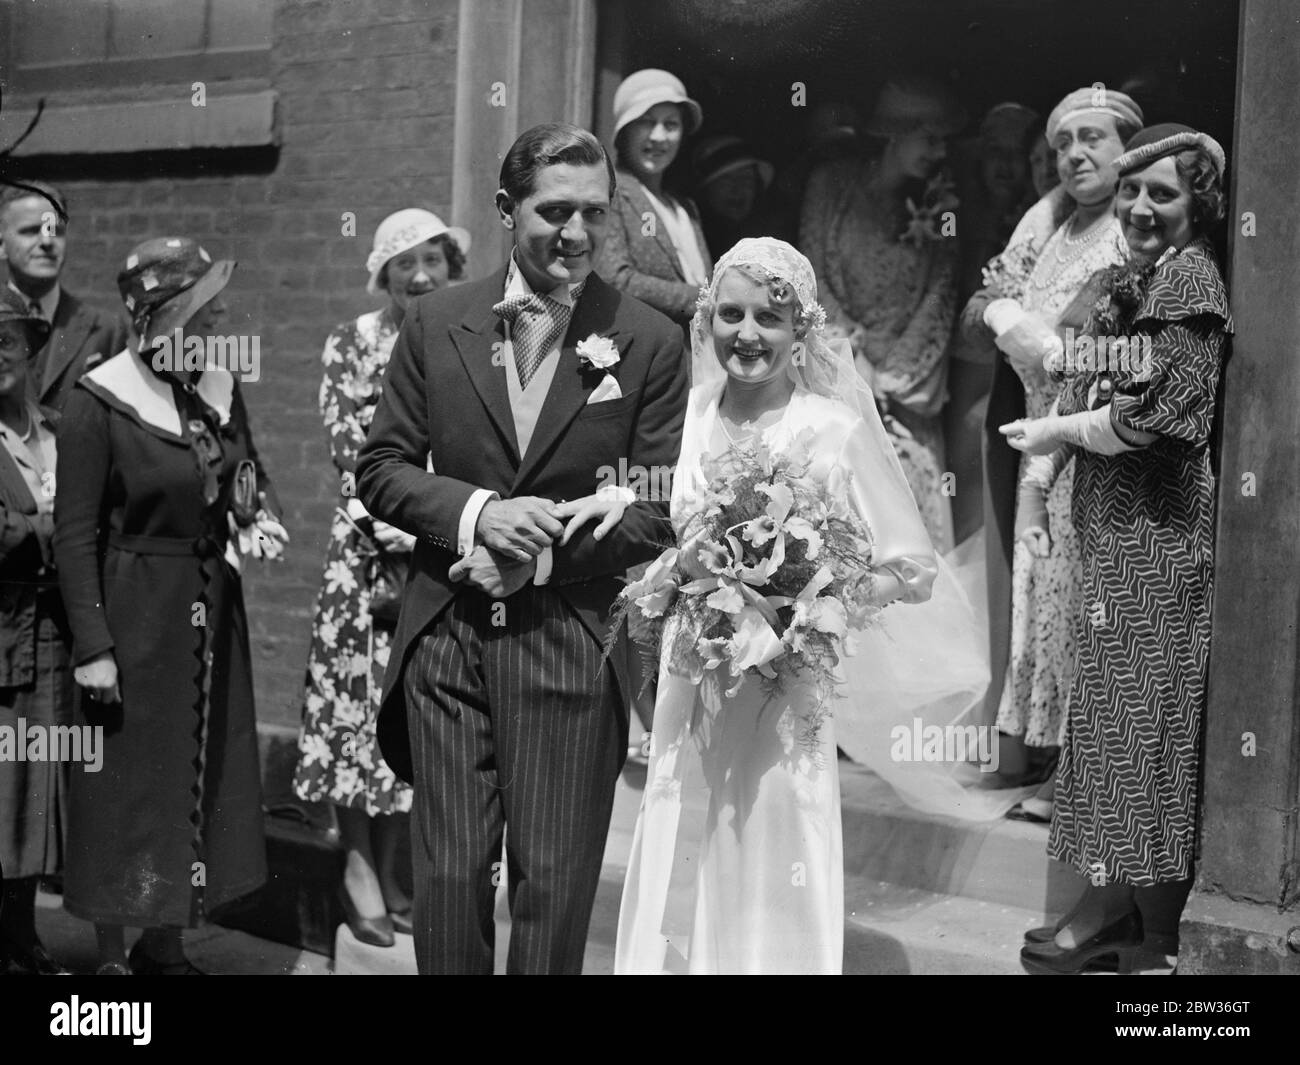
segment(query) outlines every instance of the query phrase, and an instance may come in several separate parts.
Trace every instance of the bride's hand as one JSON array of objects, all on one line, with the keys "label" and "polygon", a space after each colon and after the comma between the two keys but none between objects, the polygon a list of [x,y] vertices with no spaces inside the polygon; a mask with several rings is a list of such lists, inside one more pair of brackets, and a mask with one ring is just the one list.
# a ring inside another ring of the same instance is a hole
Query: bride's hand
[{"label": "bride's hand", "polygon": [[606,484],[595,494],[559,504],[554,515],[561,521],[568,520],[559,542],[562,546],[567,544],[574,532],[582,525],[597,518],[601,519],[592,533],[593,539],[599,540],[620,521],[627,506],[635,500],[635,494],[630,488]]}]

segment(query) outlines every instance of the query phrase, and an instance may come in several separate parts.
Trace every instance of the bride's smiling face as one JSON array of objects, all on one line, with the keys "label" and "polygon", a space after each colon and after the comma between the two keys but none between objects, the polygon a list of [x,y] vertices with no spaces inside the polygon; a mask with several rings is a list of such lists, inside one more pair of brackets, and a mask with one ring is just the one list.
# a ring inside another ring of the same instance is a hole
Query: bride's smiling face
[{"label": "bride's smiling face", "polygon": [[785,305],[775,305],[768,286],[753,279],[739,269],[731,268],[723,275],[717,287],[712,320],[712,331],[716,356],[729,377],[737,383],[753,386],[777,379],[788,373],[795,336],[793,300]]}]

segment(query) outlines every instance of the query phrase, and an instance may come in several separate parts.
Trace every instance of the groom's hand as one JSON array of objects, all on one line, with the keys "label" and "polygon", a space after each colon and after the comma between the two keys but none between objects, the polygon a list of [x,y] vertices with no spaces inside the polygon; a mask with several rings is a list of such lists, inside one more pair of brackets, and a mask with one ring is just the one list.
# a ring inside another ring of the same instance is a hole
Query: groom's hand
[{"label": "groom's hand", "polygon": [[481,508],[476,527],[476,534],[482,545],[513,560],[524,561],[534,559],[564,531],[564,526],[558,518],[556,505],[549,500],[537,497],[520,497],[514,499],[489,501]]},{"label": "groom's hand", "polygon": [[536,559],[530,556],[524,561],[514,561],[500,553],[479,545],[471,554],[452,565],[448,574],[450,580],[457,582],[464,581],[478,588],[493,598],[505,598],[517,591],[532,579],[536,569]]}]

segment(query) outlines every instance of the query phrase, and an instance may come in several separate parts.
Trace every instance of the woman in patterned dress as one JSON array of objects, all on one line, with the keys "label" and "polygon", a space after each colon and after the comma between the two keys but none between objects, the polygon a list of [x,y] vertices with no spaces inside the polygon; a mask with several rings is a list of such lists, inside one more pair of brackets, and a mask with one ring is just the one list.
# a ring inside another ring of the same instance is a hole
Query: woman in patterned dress
[{"label": "woman in patterned dress", "polygon": [[1209,653],[1214,495],[1209,444],[1220,368],[1231,322],[1224,284],[1206,233],[1224,215],[1224,154],[1215,140],[1186,126],[1163,124],[1140,131],[1117,161],[1117,209],[1132,256],[1132,267],[1111,271],[1105,301],[1093,321],[1093,336],[1129,337],[1128,348],[1068,375],[1056,414],[1003,426],[1012,447],[1035,456],[1022,487],[1021,535],[1041,551],[1050,529],[1041,494],[1070,451],[1074,456],[1073,516],[1081,547],[1084,589],[1077,622],[1078,646],[1048,854],[1071,865],[1091,881],[1079,902],[1056,926],[1030,932],[1021,958],[1032,971],[1074,972],[1106,954],[1129,958],[1134,968],[1169,972],[1177,956],[1179,918],[1190,887],[1194,852],[1200,729]]},{"label": "woman in patterned dress", "polygon": [[353,935],[371,945],[392,946],[395,930],[409,933],[411,905],[396,876],[396,855],[406,819],[393,816],[410,812],[411,792],[381,759],[375,737],[375,723],[390,646],[392,618],[385,623],[374,596],[389,599],[401,589],[392,585],[393,575],[402,580],[415,537],[369,516],[355,493],[355,463],[380,396],[380,382],[409,301],[463,277],[469,237],[465,230],[447,227],[434,213],[410,208],[389,216],[378,227],[367,266],[370,272],[369,293],[388,292],[389,305],[336,327],[325,344],[320,404],[341,484],[315,617],[306,675],[306,696],[294,787],[300,799],[333,803],[347,860],[341,897]]},{"label": "woman in patterned dress", "polygon": [[957,242],[944,229],[948,214],[958,207],[940,168],[947,155],[946,139],[964,124],[964,115],[942,87],[918,80],[885,84],[867,126],[868,158],[830,162],[811,174],[801,211],[800,246],[814,266],[831,336],[849,338],[859,370],[875,390],[885,421],[932,542],[942,554],[953,547],[951,509],[941,481],[945,465],[940,415],[946,396],[947,365],[945,357],[955,316],[958,259]]},{"label": "woman in patterned dress", "polygon": [[[1045,136],[1055,152],[1061,183],[1058,198],[1070,213],[1045,241],[1035,239],[1033,225],[1017,231],[1000,261],[1006,268],[996,303],[974,301],[963,316],[994,314],[1000,330],[995,342],[1006,358],[996,366],[988,408],[989,499],[996,512],[988,521],[994,550],[989,591],[993,680],[986,704],[1002,739],[999,761],[1004,778],[1027,772],[1031,780],[1043,780],[1061,743],[1074,653],[1074,621],[1080,598],[1079,548],[1070,521],[1071,465],[1062,472],[1048,497],[1048,510],[1057,533],[1047,557],[1037,557],[1013,537],[1015,486],[1028,460],[1009,449],[995,426],[1020,417],[1041,418],[1050,411],[1061,386],[1043,369],[1043,338],[1082,328],[1086,315],[1079,297],[1097,273],[1127,258],[1127,249],[1113,207],[1117,177],[1113,163],[1142,122],[1141,110],[1125,95],[1111,91],[1100,97],[1090,87],[1067,94],[1049,116]],[[1011,816],[1043,823],[1050,821],[1053,781],[1049,778],[1037,794],[1012,810]],[[1006,557],[1010,554],[1010,595],[1006,581]],[[1008,329],[1004,314],[1017,324]]]}]

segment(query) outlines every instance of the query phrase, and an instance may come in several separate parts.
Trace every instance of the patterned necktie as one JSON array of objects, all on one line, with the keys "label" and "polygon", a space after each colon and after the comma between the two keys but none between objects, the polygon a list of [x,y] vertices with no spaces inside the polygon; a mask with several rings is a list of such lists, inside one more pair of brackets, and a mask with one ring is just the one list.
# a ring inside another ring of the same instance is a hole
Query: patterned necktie
[{"label": "patterned necktie", "polygon": [[547,296],[535,294],[527,295],[517,294],[506,298],[494,305],[493,311],[509,325],[509,334],[522,387],[526,388],[548,353],[564,335],[572,314],[572,308]]}]

